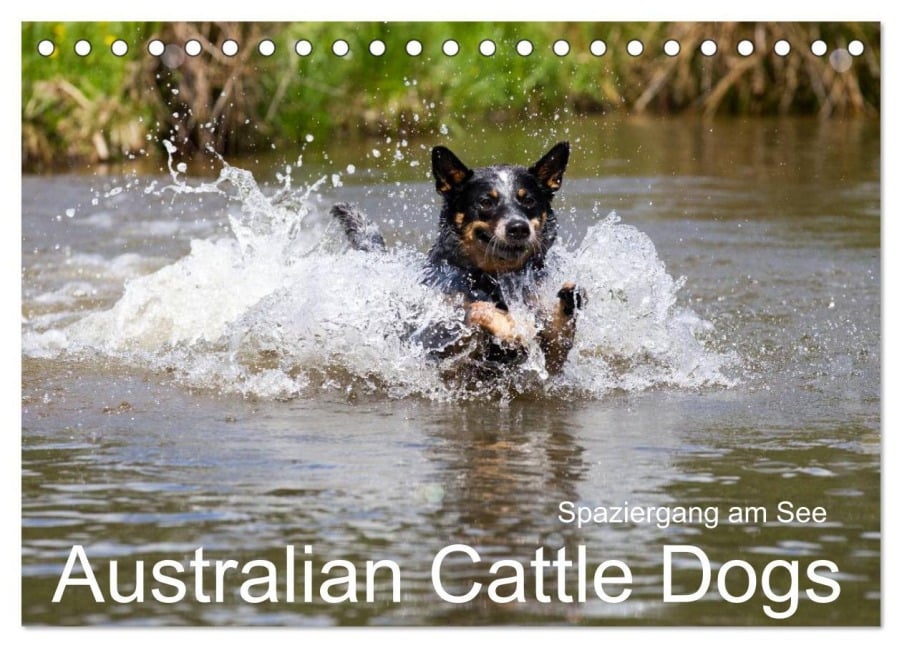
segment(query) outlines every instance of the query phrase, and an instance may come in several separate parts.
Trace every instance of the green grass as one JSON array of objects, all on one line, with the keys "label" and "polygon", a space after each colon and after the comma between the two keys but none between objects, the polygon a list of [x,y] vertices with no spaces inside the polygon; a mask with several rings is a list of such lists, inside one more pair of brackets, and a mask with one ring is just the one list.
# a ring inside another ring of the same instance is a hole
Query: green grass
[{"label": "green grass", "polygon": [[[70,160],[114,160],[149,149],[158,150],[160,137],[173,138],[184,152],[210,147],[228,155],[301,140],[305,135],[344,137],[377,134],[417,135],[438,133],[444,127],[473,129],[475,124],[512,124],[537,117],[553,119],[556,113],[697,113],[701,116],[794,113],[833,115],[877,115],[880,103],[880,29],[877,23],[124,23],[27,23],[23,25],[23,165],[30,169]],[[865,52],[842,74],[831,67],[828,56],[814,57],[807,45],[819,37],[833,50],[856,38],[865,44]],[[172,67],[146,53],[147,40],[155,37],[178,48],[193,37],[212,47],[196,58],[179,56]],[[117,37],[129,42],[130,52],[120,59],[109,52],[109,44]],[[237,57],[224,57],[217,49],[229,37],[242,45]],[[742,37],[754,41],[757,51],[750,57],[739,56],[734,46]],[[720,49],[713,58],[701,55],[697,47],[704,38],[715,39]],[[37,53],[37,42],[46,37],[58,44],[53,56],[46,58]],[[255,45],[263,38],[273,39],[277,50],[270,58],[259,55]],[[77,57],[72,46],[81,37],[95,46],[89,57]],[[773,54],[773,43],[783,37],[794,46],[787,58]],[[682,44],[680,56],[665,56],[661,45],[670,37]],[[300,38],[312,42],[314,51],[308,57],[297,56],[293,47]],[[632,39],[642,40],[646,51],[636,58],[626,53],[626,44]],[[450,38],[458,42],[461,51],[452,58],[441,52],[442,43]],[[405,52],[405,44],[414,38],[423,44],[423,53],[415,58]],[[387,44],[384,56],[371,56],[367,45],[376,38]],[[569,42],[570,54],[558,57],[550,48],[558,38]],[[345,57],[334,56],[330,46],[341,38],[351,47]],[[514,48],[523,38],[533,44],[532,56],[520,56]],[[477,47],[486,38],[496,43],[494,56],[483,56]],[[603,39],[608,49],[601,57],[590,54],[589,44]]]}]

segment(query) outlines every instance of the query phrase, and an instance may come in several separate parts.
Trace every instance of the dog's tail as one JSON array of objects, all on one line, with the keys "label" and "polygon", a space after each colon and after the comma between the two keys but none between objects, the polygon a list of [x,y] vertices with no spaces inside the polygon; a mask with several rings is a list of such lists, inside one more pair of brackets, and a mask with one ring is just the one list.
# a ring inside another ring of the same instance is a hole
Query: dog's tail
[{"label": "dog's tail", "polygon": [[346,203],[340,203],[334,205],[330,211],[331,215],[341,223],[352,247],[358,250],[367,251],[384,251],[386,247],[384,239],[376,226],[361,212]]}]

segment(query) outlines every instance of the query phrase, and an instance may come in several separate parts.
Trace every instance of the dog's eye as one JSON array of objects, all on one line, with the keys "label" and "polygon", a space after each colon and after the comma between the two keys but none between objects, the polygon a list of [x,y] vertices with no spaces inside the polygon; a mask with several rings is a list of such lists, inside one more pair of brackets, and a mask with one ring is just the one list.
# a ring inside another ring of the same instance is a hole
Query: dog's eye
[{"label": "dog's eye", "polygon": [[479,198],[477,202],[477,207],[480,211],[485,212],[489,211],[493,209],[495,205],[495,200],[491,197],[486,195]]},{"label": "dog's eye", "polygon": [[520,197],[519,196],[519,201],[522,206],[527,209],[530,209],[536,206],[536,201],[534,197],[527,193]]}]

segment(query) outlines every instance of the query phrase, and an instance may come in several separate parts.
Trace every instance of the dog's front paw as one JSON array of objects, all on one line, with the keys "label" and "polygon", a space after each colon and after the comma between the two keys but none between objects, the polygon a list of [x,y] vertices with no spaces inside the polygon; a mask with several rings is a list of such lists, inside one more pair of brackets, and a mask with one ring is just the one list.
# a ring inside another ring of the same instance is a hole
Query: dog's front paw
[{"label": "dog's front paw", "polygon": [[493,303],[479,301],[468,304],[465,322],[469,325],[478,327],[486,331],[500,342],[514,346],[522,344],[513,319],[508,312],[500,310]]},{"label": "dog's front paw", "polygon": [[581,310],[588,302],[588,298],[584,289],[571,282],[566,282],[562,287],[557,294],[563,314],[568,317],[572,317],[577,310]]}]

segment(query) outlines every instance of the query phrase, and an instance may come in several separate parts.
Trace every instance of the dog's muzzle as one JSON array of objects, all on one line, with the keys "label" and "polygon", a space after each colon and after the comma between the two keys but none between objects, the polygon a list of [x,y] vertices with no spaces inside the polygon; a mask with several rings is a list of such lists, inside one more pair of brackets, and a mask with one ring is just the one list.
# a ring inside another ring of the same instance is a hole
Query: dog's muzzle
[{"label": "dog's muzzle", "polygon": [[524,219],[519,218],[511,220],[505,224],[504,231],[504,237],[507,242],[512,244],[521,243],[525,243],[530,239],[532,232],[529,222]]}]

